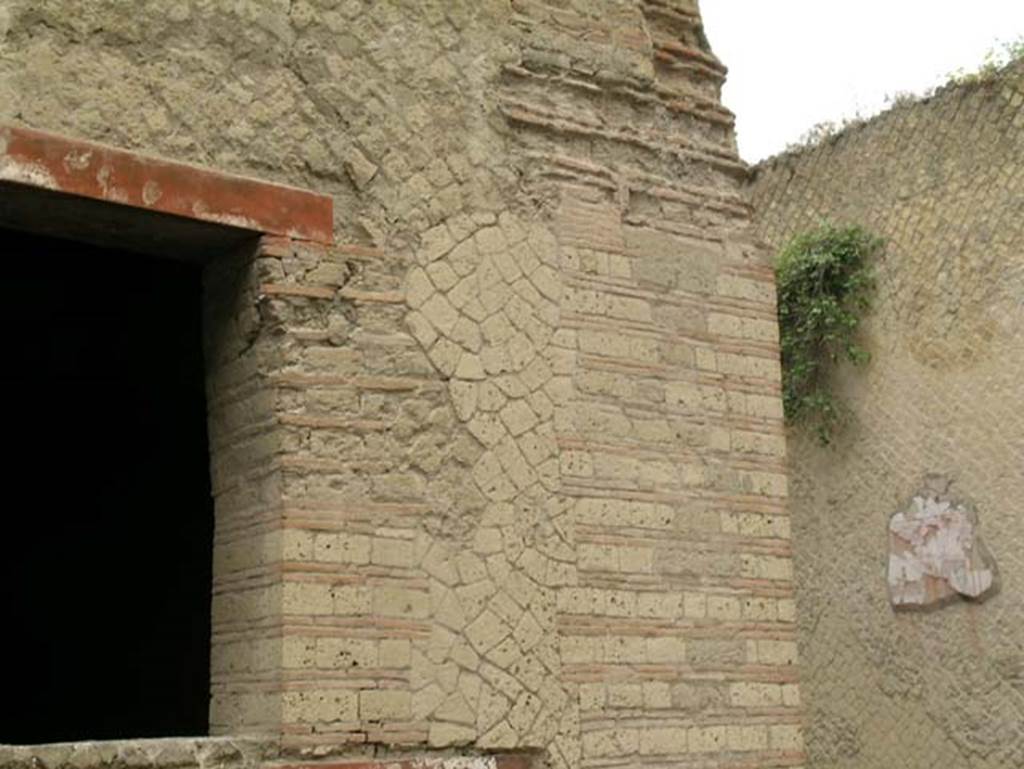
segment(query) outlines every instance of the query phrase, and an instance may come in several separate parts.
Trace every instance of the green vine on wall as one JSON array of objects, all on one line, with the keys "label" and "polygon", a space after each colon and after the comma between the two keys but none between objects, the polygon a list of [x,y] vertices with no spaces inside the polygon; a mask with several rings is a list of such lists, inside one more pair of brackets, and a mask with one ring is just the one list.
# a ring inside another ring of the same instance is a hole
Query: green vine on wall
[{"label": "green vine on wall", "polygon": [[835,363],[843,359],[859,365],[867,362],[870,354],[856,343],[855,334],[862,315],[869,307],[874,284],[874,270],[869,260],[882,247],[882,240],[858,226],[840,227],[826,222],[814,229],[797,235],[780,252],[776,264],[782,367],[784,409],[788,423],[806,425],[813,430],[822,445],[829,445],[847,412],[830,387],[830,373]]}]

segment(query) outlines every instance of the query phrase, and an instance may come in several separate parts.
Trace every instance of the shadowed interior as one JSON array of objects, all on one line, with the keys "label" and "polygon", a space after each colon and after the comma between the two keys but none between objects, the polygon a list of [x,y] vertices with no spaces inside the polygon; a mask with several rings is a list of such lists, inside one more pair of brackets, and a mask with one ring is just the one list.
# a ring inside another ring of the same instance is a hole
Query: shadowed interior
[{"label": "shadowed interior", "polygon": [[5,295],[0,307],[6,333],[4,391],[8,488],[0,588],[5,630],[1,635],[7,669],[4,678],[0,742],[15,743],[207,734],[208,723],[211,571],[213,522],[201,339],[201,267],[187,261],[172,261],[0,229]]}]

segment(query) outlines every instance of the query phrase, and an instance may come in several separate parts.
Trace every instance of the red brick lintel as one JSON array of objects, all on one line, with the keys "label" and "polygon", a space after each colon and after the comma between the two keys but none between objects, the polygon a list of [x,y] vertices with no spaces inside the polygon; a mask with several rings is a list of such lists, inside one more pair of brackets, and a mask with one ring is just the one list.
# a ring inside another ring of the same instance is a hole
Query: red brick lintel
[{"label": "red brick lintel", "polygon": [[296,188],[219,172],[25,128],[0,125],[0,181],[48,190],[151,211],[272,235],[325,244],[333,243],[333,202],[331,197]]}]

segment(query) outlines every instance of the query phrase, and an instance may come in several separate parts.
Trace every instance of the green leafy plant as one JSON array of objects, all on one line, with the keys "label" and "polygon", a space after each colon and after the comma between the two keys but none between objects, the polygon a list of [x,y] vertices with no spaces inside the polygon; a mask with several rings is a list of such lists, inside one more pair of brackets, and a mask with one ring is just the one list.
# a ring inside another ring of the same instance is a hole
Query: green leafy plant
[{"label": "green leafy plant", "polygon": [[825,121],[815,124],[801,134],[795,141],[788,144],[785,149],[786,152],[796,152],[815,147],[827,141],[840,135],[847,130],[865,123],[866,119],[859,111],[855,114],[836,121]]},{"label": "green leafy plant", "polygon": [[784,410],[790,424],[805,424],[813,429],[822,445],[829,445],[847,413],[830,388],[830,371],[841,358],[857,364],[865,364],[870,356],[854,339],[862,315],[869,307],[874,284],[874,273],[870,258],[882,247],[882,240],[858,226],[841,227],[830,223],[824,223],[814,229],[797,235],[780,251],[775,268],[778,296],[778,314],[780,326]]},{"label": "green leafy plant", "polygon": [[984,83],[994,80],[1003,68],[1020,61],[1024,58],[1024,35],[1013,40],[1001,42],[987,52],[981,64],[974,70],[959,69],[947,75],[947,85],[957,86]]}]

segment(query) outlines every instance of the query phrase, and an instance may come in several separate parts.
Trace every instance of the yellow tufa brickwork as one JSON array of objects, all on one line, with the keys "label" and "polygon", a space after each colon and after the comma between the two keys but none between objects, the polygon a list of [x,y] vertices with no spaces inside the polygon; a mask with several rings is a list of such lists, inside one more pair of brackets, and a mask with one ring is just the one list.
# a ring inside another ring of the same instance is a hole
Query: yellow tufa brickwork
[{"label": "yellow tufa brickwork", "polygon": [[[718,102],[725,69],[708,50],[694,0],[327,3],[266,3],[150,5],[148,26],[125,31],[113,6],[14,0],[12,60],[43,62],[58,87],[28,99],[25,70],[0,61],[0,111],[14,109],[30,123],[88,134],[125,131],[124,142],[277,178],[335,196],[340,247],[266,239],[254,253],[219,258],[207,270],[209,401],[217,518],[213,620],[213,731],[281,735],[286,750],[375,754],[382,746],[468,752],[531,748],[550,766],[799,767],[804,763],[773,275],[751,232],[730,115]],[[158,36],[167,46],[158,66],[140,65],[135,55]],[[84,92],[93,106],[79,109],[66,94]],[[77,23],[104,36],[78,36]]]},{"label": "yellow tufa brickwork", "polygon": [[[878,266],[878,292],[874,310],[866,319],[861,340],[873,356],[867,368],[842,368],[835,379],[839,395],[852,407],[853,421],[832,450],[822,450],[807,435],[790,434],[790,462],[803,692],[808,706],[810,766],[834,769],[923,769],[934,766],[999,769],[1024,765],[1024,554],[1024,535],[1019,502],[1024,495],[1024,419],[1021,415],[1024,371],[1024,69],[1020,64],[987,83],[945,90],[926,102],[900,107],[819,146],[763,163],[752,186],[759,232],[775,246],[824,217],[865,226],[888,240]],[[953,480],[951,495],[975,503],[981,535],[999,567],[1000,591],[980,605],[961,602],[927,613],[893,613],[886,583],[888,520],[934,473]]]}]

